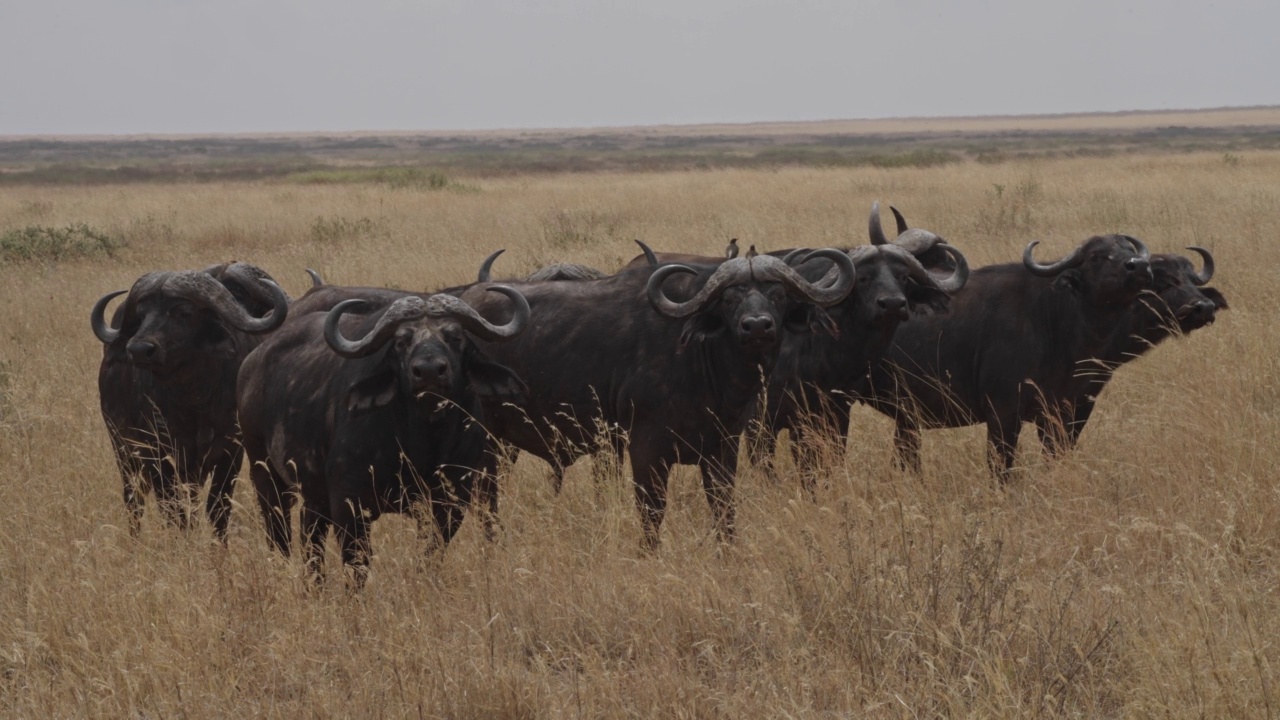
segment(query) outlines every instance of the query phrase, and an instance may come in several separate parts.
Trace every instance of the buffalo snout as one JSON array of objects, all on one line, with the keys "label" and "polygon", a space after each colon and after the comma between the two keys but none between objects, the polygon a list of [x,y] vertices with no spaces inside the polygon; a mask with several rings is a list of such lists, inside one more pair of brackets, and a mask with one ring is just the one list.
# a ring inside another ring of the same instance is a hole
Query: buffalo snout
[{"label": "buffalo snout", "polygon": [[888,317],[902,319],[907,319],[907,299],[901,295],[887,295],[877,298],[876,302],[879,313],[882,317]]},{"label": "buffalo snout", "polygon": [[1198,327],[1209,324],[1215,319],[1217,307],[1212,301],[1207,299],[1197,301],[1191,304],[1184,312],[1182,319],[1186,324]]},{"label": "buffalo snout", "polygon": [[409,370],[412,381],[416,389],[434,388],[444,386],[448,373],[448,362],[443,358],[437,357],[414,358],[410,365]]},{"label": "buffalo snout", "polygon": [[740,330],[745,340],[759,343],[772,342],[776,340],[776,323],[770,315],[762,314],[743,317],[740,322]]},{"label": "buffalo snout", "polygon": [[1154,280],[1149,261],[1146,258],[1136,257],[1128,260],[1124,263],[1125,269],[1131,279],[1141,286],[1145,287],[1149,287],[1153,284]]},{"label": "buffalo snout", "polygon": [[147,340],[133,339],[127,344],[126,349],[131,362],[138,365],[153,365],[162,361],[163,355],[158,344]]}]

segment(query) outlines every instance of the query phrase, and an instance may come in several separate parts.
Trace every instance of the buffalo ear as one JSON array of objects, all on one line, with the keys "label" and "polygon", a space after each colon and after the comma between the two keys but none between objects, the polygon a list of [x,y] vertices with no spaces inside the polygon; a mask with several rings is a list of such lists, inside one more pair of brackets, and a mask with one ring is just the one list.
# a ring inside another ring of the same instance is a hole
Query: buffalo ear
[{"label": "buffalo ear", "polygon": [[907,295],[911,310],[915,311],[925,306],[936,313],[945,313],[949,307],[950,295],[939,289],[919,285],[915,285],[907,290]]},{"label": "buffalo ear", "polygon": [[521,403],[527,398],[528,387],[515,372],[506,366],[494,362],[475,351],[469,353],[467,360],[466,375],[469,389],[479,397],[504,402]]},{"label": "buffalo ear", "polygon": [[369,377],[364,378],[353,385],[348,392],[346,402],[347,411],[353,415],[359,415],[387,405],[394,400],[397,394],[397,385],[395,375],[390,371],[383,371]]},{"label": "buffalo ear", "polygon": [[839,337],[839,327],[833,318],[823,309],[812,305],[804,304],[793,308],[786,316],[784,323],[784,330],[796,334],[812,333],[816,334],[825,333],[833,337]]},{"label": "buffalo ear", "polygon": [[1054,281],[1054,286],[1065,289],[1072,292],[1079,292],[1082,284],[1082,278],[1079,272],[1074,269],[1069,269],[1060,273]]},{"label": "buffalo ear", "polygon": [[1224,295],[1215,288],[1203,287],[1199,289],[1207,298],[1213,302],[1217,309],[1228,309],[1229,307]]},{"label": "buffalo ear", "polygon": [[685,322],[678,343],[678,351],[681,351],[692,342],[699,342],[725,332],[725,325],[719,318],[710,313],[704,312],[695,315]]}]

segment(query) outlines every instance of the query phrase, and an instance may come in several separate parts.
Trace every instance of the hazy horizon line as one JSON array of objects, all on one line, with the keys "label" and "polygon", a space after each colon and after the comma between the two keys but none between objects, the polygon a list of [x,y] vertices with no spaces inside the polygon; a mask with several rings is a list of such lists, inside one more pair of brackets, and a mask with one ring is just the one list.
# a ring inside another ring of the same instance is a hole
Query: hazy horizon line
[{"label": "hazy horizon line", "polygon": [[1045,113],[972,115],[924,115],[798,120],[767,120],[740,122],[716,122],[559,126],[494,127],[431,129],[306,129],[282,131],[225,131],[94,133],[0,133],[0,141],[52,140],[57,141],[85,141],[97,139],[131,140],[138,139],[257,138],[339,135],[374,136],[468,135],[522,133],[569,133],[630,132],[652,129],[656,130],[726,128],[756,129],[787,126],[816,126],[836,124],[909,123],[959,121],[1044,120],[1096,117],[1148,116],[1280,110],[1280,104],[1256,104],[1248,105],[1187,108],[1104,110]]}]

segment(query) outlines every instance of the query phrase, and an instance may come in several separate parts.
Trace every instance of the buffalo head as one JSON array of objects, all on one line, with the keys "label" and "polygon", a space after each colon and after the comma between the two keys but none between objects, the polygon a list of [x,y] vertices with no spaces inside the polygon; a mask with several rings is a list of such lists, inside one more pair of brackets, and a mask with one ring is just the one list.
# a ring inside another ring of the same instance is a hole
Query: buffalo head
[{"label": "buffalo head", "polygon": [[1216,265],[1209,250],[1197,247],[1188,247],[1203,258],[1204,265],[1202,271],[1197,271],[1189,258],[1175,254],[1158,254],[1151,256],[1150,261],[1154,279],[1152,290],[1159,296],[1158,300],[1149,301],[1148,305],[1161,322],[1171,327],[1175,324],[1181,333],[1187,333],[1210,324],[1215,320],[1217,311],[1229,307],[1225,298],[1216,288],[1203,287],[1211,280]]},{"label": "buffalo head", "polygon": [[1141,241],[1131,236],[1114,234],[1103,236],[1095,236],[1085,241],[1066,257],[1050,264],[1040,264],[1034,260],[1033,253],[1038,241],[1030,242],[1024,251],[1023,264],[1032,273],[1041,277],[1053,278],[1098,305],[1122,305],[1130,303],[1144,290],[1151,287],[1153,279],[1150,264],[1150,253]]},{"label": "buffalo head", "polygon": [[841,302],[855,286],[854,264],[847,254],[835,249],[813,251],[808,257],[830,259],[836,264],[831,281],[823,285],[811,283],[781,259],[770,256],[741,257],[725,261],[714,269],[693,296],[682,302],[673,301],[663,290],[663,281],[675,274],[701,274],[690,266],[676,264],[659,267],[648,280],[647,293],[652,306],[664,316],[687,320],[680,338],[681,348],[690,341],[725,335],[749,354],[762,355],[777,348],[784,328],[800,332],[816,326],[832,328],[830,320],[822,309]]},{"label": "buffalo head", "polygon": [[[218,277],[207,271],[153,272],[140,277],[128,292],[128,296],[118,315],[119,327],[110,327],[103,316],[110,300],[126,291],[110,292],[95,303],[91,313],[91,327],[100,341],[108,345],[125,337],[127,354],[131,363],[162,375],[182,366],[209,347],[226,340],[229,330],[258,335],[276,329],[285,321],[289,298],[264,272],[252,265],[234,263],[213,268]],[[255,318],[247,308],[271,308],[265,316]]]},{"label": "buffalo head", "polygon": [[419,400],[430,398],[433,406],[443,399],[458,399],[467,389],[482,397],[517,398],[525,393],[525,386],[512,371],[487,359],[469,338],[468,333],[485,340],[496,341],[515,337],[527,324],[530,314],[529,304],[522,294],[508,286],[494,285],[487,290],[505,295],[513,301],[515,309],[512,321],[500,326],[493,325],[468,304],[451,295],[437,294],[424,299],[416,296],[404,297],[390,304],[380,315],[366,319],[361,325],[359,338],[349,339],[339,330],[339,323],[346,313],[369,310],[369,303],[359,299],[346,300],[332,308],[325,319],[324,336],[333,351],[346,358],[364,358],[385,350],[379,372],[369,375],[352,387],[346,404],[350,411],[386,405],[397,397]]},{"label": "buffalo head", "polygon": [[[892,207],[900,232],[894,241],[887,240],[881,226],[878,201],[872,207],[869,219],[870,245],[856,247],[848,252],[856,268],[856,282],[853,292],[830,312],[840,325],[847,321],[857,325],[890,329],[908,318],[910,313],[925,307],[940,312],[947,308],[950,296],[959,291],[968,280],[969,268],[963,254],[941,237],[927,230],[909,228],[901,214]],[[788,264],[799,267],[815,257],[801,249],[790,253],[784,258]],[[824,286],[834,280],[833,269],[817,283]]]}]

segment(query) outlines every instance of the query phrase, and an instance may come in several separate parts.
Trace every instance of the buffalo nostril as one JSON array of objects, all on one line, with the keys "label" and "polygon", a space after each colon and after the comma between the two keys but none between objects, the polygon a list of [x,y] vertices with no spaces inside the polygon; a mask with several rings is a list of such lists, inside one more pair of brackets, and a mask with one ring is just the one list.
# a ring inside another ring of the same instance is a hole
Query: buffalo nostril
[{"label": "buffalo nostril", "polygon": [[882,310],[890,312],[902,310],[906,305],[906,299],[902,297],[881,297],[877,299],[877,304]]},{"label": "buffalo nostril", "polygon": [[158,346],[154,343],[145,341],[134,341],[127,345],[127,352],[132,357],[140,359],[148,359],[155,355]]},{"label": "buffalo nostril", "polygon": [[772,332],[774,328],[774,323],[772,318],[768,316],[746,317],[741,321],[741,328],[744,333],[755,336]]},{"label": "buffalo nostril", "polygon": [[433,360],[419,361],[412,364],[410,368],[410,373],[415,381],[435,380],[440,378],[444,373],[446,369],[446,363],[442,360]]}]

